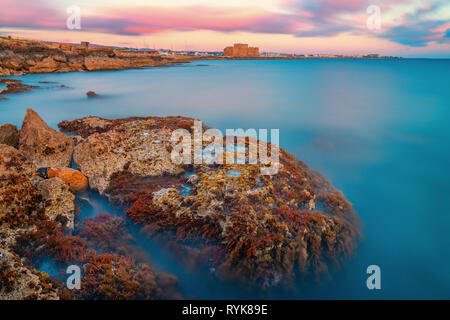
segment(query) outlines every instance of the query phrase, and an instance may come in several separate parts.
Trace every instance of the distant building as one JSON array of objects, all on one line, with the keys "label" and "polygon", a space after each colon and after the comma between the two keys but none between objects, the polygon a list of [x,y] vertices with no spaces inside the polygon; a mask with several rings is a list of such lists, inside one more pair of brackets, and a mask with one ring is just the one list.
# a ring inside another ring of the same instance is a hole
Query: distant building
[{"label": "distant building", "polygon": [[226,47],[224,50],[224,56],[237,57],[255,57],[259,56],[259,48],[257,47],[249,47],[248,44],[234,44],[234,46],[232,47]]},{"label": "distant building", "polygon": [[82,46],[80,47],[88,48],[88,47],[90,43],[91,42],[83,41],[82,41],[80,45]]}]

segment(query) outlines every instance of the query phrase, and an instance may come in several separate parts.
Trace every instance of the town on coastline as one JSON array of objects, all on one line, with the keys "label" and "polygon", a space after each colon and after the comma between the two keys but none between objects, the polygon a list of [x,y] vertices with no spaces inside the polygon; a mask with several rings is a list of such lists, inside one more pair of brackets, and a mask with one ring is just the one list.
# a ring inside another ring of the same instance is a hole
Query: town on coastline
[{"label": "town on coastline", "polygon": [[[251,58],[255,59],[262,58],[303,59],[326,58],[380,58],[384,59],[391,58],[401,58],[394,56],[386,56],[376,53],[354,54],[313,53],[293,53],[260,51],[259,47],[251,47],[247,44],[243,43],[236,43],[232,46],[225,47],[223,50],[212,51],[192,50],[177,50],[149,48],[136,48],[124,47],[106,46],[98,44],[92,44],[86,41],[81,42],[80,44],[37,41],[38,42],[48,44],[50,48],[67,50],[72,51],[77,51],[77,49],[101,50],[107,48],[114,49],[119,51],[124,54],[143,54],[151,56],[172,57],[178,58],[183,57],[192,59],[196,57],[222,59],[232,59],[241,58],[246,59]],[[2,40],[17,41],[25,41],[32,42],[33,40],[20,39],[9,36],[0,36],[0,47]]]},{"label": "town on coastline", "polygon": [[[394,59],[398,57],[388,57],[377,54],[351,55],[297,54],[259,52],[259,47],[251,47],[247,44],[239,43],[225,48],[221,51],[208,52],[204,51],[178,51],[162,49],[112,47],[94,44],[84,41],[78,44],[41,41],[15,38],[11,36],[0,36],[0,76],[18,76],[26,74],[39,73],[94,71],[118,70],[147,67],[165,66],[202,60],[242,60],[249,59],[253,60],[276,59],[319,59],[323,58],[340,59]],[[21,80],[4,78],[0,82],[7,87],[0,91],[0,100],[4,100],[6,94],[32,90],[38,86],[24,84]]]}]

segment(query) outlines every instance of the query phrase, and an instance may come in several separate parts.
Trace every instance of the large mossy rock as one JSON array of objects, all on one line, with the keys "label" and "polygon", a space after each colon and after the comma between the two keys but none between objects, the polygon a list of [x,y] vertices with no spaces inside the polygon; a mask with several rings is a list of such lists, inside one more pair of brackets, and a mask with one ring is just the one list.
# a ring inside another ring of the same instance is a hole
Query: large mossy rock
[{"label": "large mossy rock", "polygon": [[[329,267],[339,267],[355,252],[360,235],[358,219],[351,205],[340,191],[336,190],[321,174],[310,170],[306,164],[284,150],[280,149],[279,170],[276,175],[261,175],[261,165],[238,164],[220,165],[174,165],[170,159],[170,138],[173,130],[181,128],[193,132],[193,119],[178,117],[159,118],[155,117],[109,120],[96,117],[88,117],[72,121],[65,121],[59,124],[61,129],[84,137],[75,148],[74,157],[77,166],[88,178],[91,186],[109,197],[112,202],[125,208],[127,216],[151,238],[158,239],[176,252],[185,265],[201,268],[207,266],[213,274],[220,278],[262,288],[289,286],[293,280],[313,275],[318,277],[328,271]],[[248,149],[250,141],[245,141]]]}]

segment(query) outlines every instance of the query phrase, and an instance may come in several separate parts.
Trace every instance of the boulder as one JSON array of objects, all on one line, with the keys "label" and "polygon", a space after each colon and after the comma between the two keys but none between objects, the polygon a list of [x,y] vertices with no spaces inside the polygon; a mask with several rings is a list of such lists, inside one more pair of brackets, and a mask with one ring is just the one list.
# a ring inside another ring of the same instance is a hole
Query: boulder
[{"label": "boulder", "polygon": [[18,131],[16,126],[8,123],[5,124],[0,126],[0,144],[3,144],[11,146],[16,148],[18,147],[19,137]]},{"label": "boulder", "polygon": [[33,168],[48,167],[69,167],[71,164],[72,157],[75,141],[71,138],[66,136],[62,133],[55,130],[47,125],[35,111],[28,108],[23,122],[22,127],[19,133],[19,149],[33,164]]},{"label": "boulder", "polygon": [[42,174],[46,178],[58,178],[68,185],[72,191],[77,192],[86,190],[89,186],[87,177],[79,171],[71,168],[63,167],[58,168],[41,168],[37,171]]},{"label": "boulder", "polygon": [[88,98],[93,98],[98,97],[98,93],[97,95],[94,91],[88,91],[86,94]]}]

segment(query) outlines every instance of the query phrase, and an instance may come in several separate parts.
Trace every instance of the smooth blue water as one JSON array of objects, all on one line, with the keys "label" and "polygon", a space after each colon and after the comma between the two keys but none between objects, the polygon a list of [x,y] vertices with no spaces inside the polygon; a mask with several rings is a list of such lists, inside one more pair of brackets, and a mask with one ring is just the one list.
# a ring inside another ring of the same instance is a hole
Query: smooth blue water
[{"label": "smooth blue water", "polygon": [[[179,115],[195,117],[216,128],[280,128],[280,145],[327,176],[353,204],[363,223],[365,239],[358,249],[357,256],[345,269],[333,275],[332,280],[320,285],[309,285],[291,298],[348,298],[389,299],[450,298],[450,201],[450,168],[450,60],[271,60],[267,61],[206,61],[207,67],[191,65],[108,72],[29,75],[21,77],[28,85],[42,81],[55,81],[71,88],[38,89],[31,92],[9,96],[9,100],[0,101],[0,123],[9,122],[20,126],[26,107],[34,108],[53,128],[60,121],[91,115],[113,118],[130,116]],[[382,274],[381,290],[369,291],[366,286],[366,267],[372,264],[380,265]],[[103,97],[89,100],[85,93],[92,89]]]}]

